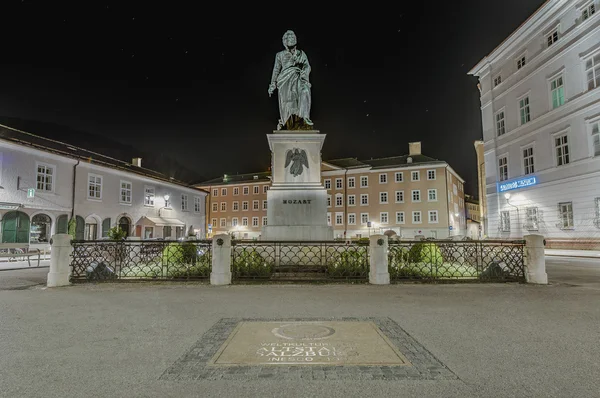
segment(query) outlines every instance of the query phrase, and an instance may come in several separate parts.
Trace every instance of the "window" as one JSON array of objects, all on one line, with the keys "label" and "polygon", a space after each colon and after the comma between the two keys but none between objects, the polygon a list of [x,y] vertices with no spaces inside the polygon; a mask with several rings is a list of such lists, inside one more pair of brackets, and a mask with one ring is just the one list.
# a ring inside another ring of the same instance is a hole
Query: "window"
[{"label": "window", "polygon": [[239,218],[235,217],[233,218],[232,219],[232,227],[234,227],[238,226],[238,219]]},{"label": "window", "polygon": [[211,220],[211,227],[216,227],[217,225],[217,220],[218,219],[214,218],[212,219]]},{"label": "window", "polygon": [[242,204],[242,211],[248,211],[249,207],[249,202],[247,201],[243,201]]},{"label": "window", "polygon": [[262,208],[263,210],[267,210],[267,205],[268,207],[267,202],[268,204],[267,200],[263,200],[262,204]]},{"label": "window", "polygon": [[508,179],[508,168],[507,157],[505,156],[498,159],[499,175],[499,181],[504,181]]},{"label": "window", "polygon": [[381,212],[380,215],[380,223],[383,224],[388,224],[388,212]]},{"label": "window", "polygon": [[194,197],[194,212],[201,212],[201,198],[199,197]]},{"label": "window", "polygon": [[565,134],[561,136],[555,137],[555,144],[556,154],[557,166],[565,165],[569,163],[569,152],[567,135]]},{"label": "window", "polygon": [[336,189],[342,189],[343,187],[343,179],[339,178],[337,178],[336,181]]},{"label": "window", "polygon": [[217,212],[218,210],[218,203],[216,202],[212,204],[212,210],[213,212]]},{"label": "window", "polygon": [[145,186],[144,201],[144,205],[149,206],[154,206],[155,191],[155,187]]},{"label": "window", "polygon": [[221,218],[220,221],[220,227],[225,228],[226,226],[226,218]]},{"label": "window", "polygon": [[212,194],[213,197],[218,197],[218,189],[213,189]]},{"label": "window", "polygon": [[360,179],[360,186],[361,188],[368,187],[368,176],[361,176]]},{"label": "window", "polygon": [[52,166],[41,164],[37,164],[36,189],[39,191],[52,192],[54,185],[54,167]]},{"label": "window", "polygon": [[348,195],[348,206],[355,206],[355,195]]},{"label": "window", "polygon": [[234,201],[233,203],[232,201],[232,211],[239,211],[239,203],[238,201]]},{"label": "window", "polygon": [[254,200],[253,203],[253,210],[259,210],[260,202],[258,200]]},{"label": "window", "polygon": [[597,122],[592,125],[592,140],[593,152],[594,156],[600,156],[600,122]]},{"label": "window", "polygon": [[404,203],[404,191],[396,191],[395,194],[395,202],[398,203]]},{"label": "window", "polygon": [[595,88],[600,87],[600,52],[587,59],[585,65],[587,80],[588,90],[591,90]]},{"label": "window", "polygon": [[438,223],[438,211],[436,210],[432,211],[429,211],[428,213],[429,219],[429,223]]},{"label": "window", "polygon": [[325,181],[324,179],[324,183],[325,189],[331,189],[331,181],[330,179],[326,179]]},{"label": "window", "polygon": [[586,7],[582,9],[582,20],[586,20],[590,17],[595,14],[595,5],[593,1],[592,2],[585,6]]},{"label": "window", "polygon": [[526,222],[524,228],[528,230],[538,230],[538,208],[536,207],[527,207],[526,210]]},{"label": "window", "polygon": [[256,184],[253,188],[253,194],[259,194],[259,189],[261,188],[257,185]]},{"label": "window", "polygon": [[387,204],[388,202],[388,193],[386,192],[381,192],[380,195],[380,204]]},{"label": "window", "polygon": [[268,225],[267,222],[267,218],[268,217],[264,216],[262,218],[262,225],[264,226]]},{"label": "window", "polygon": [[327,225],[330,226],[331,226],[331,213],[328,212],[327,215]]},{"label": "window", "polygon": [[368,223],[369,219],[369,214],[367,213],[361,213],[361,224],[365,225],[366,224]]},{"label": "window", "polygon": [[30,235],[29,243],[48,243],[51,237],[51,226],[52,222],[50,217],[45,214],[37,214],[31,218]]},{"label": "window", "polygon": [[551,81],[550,88],[551,89],[552,105],[553,109],[557,108],[564,104],[564,84],[563,77],[559,75],[559,77]]},{"label": "window", "polygon": [[519,100],[519,104],[520,118],[521,125],[525,124],[531,120],[530,113],[529,101],[529,97],[528,96]]},{"label": "window", "polygon": [[184,211],[188,211],[188,195],[182,194],[181,199],[181,210]]},{"label": "window", "polygon": [[432,202],[437,201],[437,189],[428,189],[428,201]]},{"label": "window", "polygon": [[396,172],[395,175],[395,182],[403,182],[403,173],[401,172]]},{"label": "window", "polygon": [[263,194],[266,194],[269,188],[269,187],[268,185],[264,185],[263,188]]},{"label": "window", "polygon": [[221,202],[220,206],[220,210],[221,212],[225,212],[227,208],[227,203],[225,202]]},{"label": "window", "polygon": [[248,217],[243,217],[242,220],[242,226],[248,226]]},{"label": "window", "polygon": [[331,207],[331,195],[327,195],[327,207]]},{"label": "window", "polygon": [[498,86],[502,81],[501,75],[499,75],[494,78],[494,87]]},{"label": "window", "polygon": [[572,228],[574,227],[572,202],[558,203],[559,211],[559,227],[563,229]]},{"label": "window", "polygon": [[596,219],[595,222],[597,227],[600,228],[600,197],[596,197],[598,198],[595,198],[595,215]]},{"label": "window", "polygon": [[368,205],[368,194],[361,194],[361,205]]},{"label": "window", "polygon": [[380,184],[384,184],[387,183],[387,174],[383,173],[385,174],[380,174],[379,176],[379,180]]},{"label": "window", "polygon": [[411,174],[411,180],[414,181],[419,181],[420,179],[420,175],[419,171],[413,171]]},{"label": "window", "polygon": [[259,217],[253,217],[252,220],[252,226],[254,227],[258,227],[259,225]]},{"label": "window", "polygon": [[427,173],[427,179],[430,180],[436,180],[436,171],[434,170],[428,170]]},{"label": "window", "polygon": [[235,187],[234,189],[233,187],[233,196],[238,196],[239,194],[239,187]]},{"label": "window", "polygon": [[422,223],[421,218],[421,212],[419,211],[413,211],[412,214],[413,220],[413,224],[418,224]]},{"label": "window", "polygon": [[227,194],[227,188],[222,188],[221,191],[221,196],[226,196]]},{"label": "window", "polygon": [[347,183],[348,188],[355,188],[355,177],[349,177]]},{"label": "window", "polygon": [[243,195],[248,195],[249,193],[249,188],[248,186],[244,186],[243,189]]},{"label": "window", "polygon": [[343,195],[341,194],[336,194],[336,207],[342,207],[343,205]]},{"label": "window", "polygon": [[501,136],[505,134],[506,130],[505,129],[505,118],[504,111],[501,111],[496,114],[496,130],[497,136]]},{"label": "window", "polygon": [[412,190],[412,202],[420,202],[420,190]]},{"label": "window", "polygon": [[453,184],[453,191],[454,195],[457,195],[458,190],[457,189],[457,185],[455,184]]},{"label": "window", "polygon": [[523,157],[524,173],[525,175],[532,174],[535,172],[534,166],[533,147],[529,147],[524,149],[523,150]]},{"label": "window", "polygon": [[405,223],[405,219],[404,212],[396,212],[396,223],[399,224],[403,224]]},{"label": "window", "polygon": [[102,197],[102,176],[92,174],[88,174],[88,198],[100,200]]},{"label": "window", "polygon": [[336,217],[335,221],[336,225],[343,225],[343,221],[344,213],[339,212],[335,214]]},{"label": "window", "polygon": [[129,204],[132,203],[132,183],[127,181],[120,181],[120,202]]},{"label": "window", "polygon": [[348,224],[351,225],[356,225],[356,217],[354,213],[349,213],[348,216]]},{"label": "window", "polygon": [[510,212],[508,211],[502,211],[500,214],[500,226],[501,232],[510,232]]},{"label": "window", "polygon": [[526,63],[526,58],[523,54],[517,61],[517,69],[521,69]]},{"label": "window", "polygon": [[549,47],[553,44],[558,41],[558,29],[556,29],[546,36],[547,46]]}]

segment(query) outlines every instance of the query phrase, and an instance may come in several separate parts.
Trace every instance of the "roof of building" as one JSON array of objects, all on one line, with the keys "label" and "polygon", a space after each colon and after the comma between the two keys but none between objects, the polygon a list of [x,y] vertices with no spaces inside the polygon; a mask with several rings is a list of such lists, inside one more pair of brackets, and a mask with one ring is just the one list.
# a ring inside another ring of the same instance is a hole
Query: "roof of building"
[{"label": "roof of building", "polygon": [[323,161],[326,163],[337,167],[350,169],[351,168],[355,168],[368,167],[369,165],[364,163],[360,161],[356,158],[344,158],[340,159],[336,159]]},{"label": "roof of building", "polygon": [[240,174],[231,175],[226,173],[224,176],[205,181],[195,185],[198,186],[205,186],[226,185],[236,183],[249,183],[266,182],[270,181],[270,176],[271,174],[268,170],[267,172],[263,172]]},{"label": "roof of building", "polygon": [[[415,165],[424,164],[432,164],[437,163],[441,164],[445,163],[445,162],[420,154],[418,155],[411,155],[413,156],[406,155],[383,158],[365,160],[361,161],[368,166],[370,166],[374,169],[394,167],[410,167]],[[409,163],[408,158],[410,158],[413,160]]]}]

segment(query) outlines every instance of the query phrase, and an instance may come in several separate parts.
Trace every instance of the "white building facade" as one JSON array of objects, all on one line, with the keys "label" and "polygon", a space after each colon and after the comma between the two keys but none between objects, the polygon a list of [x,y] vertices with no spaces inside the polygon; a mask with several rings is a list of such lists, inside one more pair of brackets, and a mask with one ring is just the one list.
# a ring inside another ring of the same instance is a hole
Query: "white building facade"
[{"label": "white building facade", "polygon": [[529,233],[539,233],[545,236],[550,247],[568,247],[591,248],[600,245],[600,19],[598,13],[598,0],[556,0],[547,2],[491,53],[468,73],[479,77],[485,160],[485,190],[487,201],[487,235],[491,238],[519,238]]},{"label": "white building facade", "polygon": [[205,200],[207,193],[182,183],[170,180],[158,173],[141,167],[141,159],[136,159],[130,164],[89,152],[83,149],[48,140],[0,125],[0,213],[1,217],[0,242],[5,243],[29,243],[33,247],[47,247],[51,236],[57,233],[67,233],[69,220],[74,219],[76,238],[90,240],[106,238],[109,228],[120,226],[130,237],[176,239],[193,235],[204,238],[205,234]]}]

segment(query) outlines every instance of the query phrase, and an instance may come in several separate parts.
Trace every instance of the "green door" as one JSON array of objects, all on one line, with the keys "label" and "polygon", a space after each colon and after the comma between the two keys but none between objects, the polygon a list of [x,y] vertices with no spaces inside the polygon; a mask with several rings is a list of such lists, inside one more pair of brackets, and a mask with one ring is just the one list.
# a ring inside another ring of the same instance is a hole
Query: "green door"
[{"label": "green door", "polygon": [[76,234],[75,239],[78,240],[84,240],[85,222],[85,220],[80,216],[76,216]]},{"label": "green door", "polygon": [[2,220],[2,243],[29,243],[29,231],[30,227],[29,216],[23,212],[13,211],[5,214]]},{"label": "green door", "polygon": [[56,229],[56,233],[61,234],[67,234],[68,232],[68,216],[66,215],[62,215],[57,218]]}]

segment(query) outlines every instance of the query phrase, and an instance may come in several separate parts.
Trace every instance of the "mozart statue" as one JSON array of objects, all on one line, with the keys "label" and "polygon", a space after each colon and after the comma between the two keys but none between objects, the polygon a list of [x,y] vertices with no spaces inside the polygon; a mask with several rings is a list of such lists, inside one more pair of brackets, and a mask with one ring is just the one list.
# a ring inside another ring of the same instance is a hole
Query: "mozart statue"
[{"label": "mozart statue", "polygon": [[285,49],[276,54],[274,67],[271,81],[268,91],[270,97],[276,89],[278,90],[280,117],[277,128],[279,131],[284,127],[289,130],[310,130],[313,123],[310,119],[311,95],[309,77],[311,69],[306,55],[303,51],[296,48],[297,40],[293,31],[289,30],[283,35],[282,41]]}]

